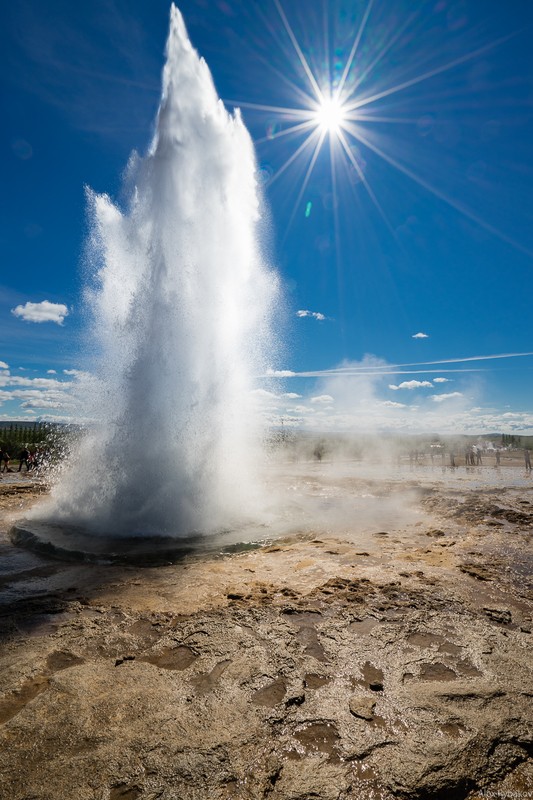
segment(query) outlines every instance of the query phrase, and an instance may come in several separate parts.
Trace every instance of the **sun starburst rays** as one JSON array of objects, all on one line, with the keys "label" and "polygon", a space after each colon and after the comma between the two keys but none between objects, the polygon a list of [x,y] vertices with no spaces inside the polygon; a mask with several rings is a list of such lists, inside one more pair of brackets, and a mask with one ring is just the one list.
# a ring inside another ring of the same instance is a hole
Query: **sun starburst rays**
[{"label": "sun starburst rays", "polygon": [[[274,0],[275,5],[307,80],[311,94],[302,91],[301,87],[294,87],[295,94],[304,95],[308,101],[305,108],[273,106],[243,102],[235,104],[241,107],[280,115],[280,119],[289,124],[281,130],[259,140],[255,144],[261,144],[266,141],[303,134],[307,134],[306,138],[292,154],[287,158],[270,178],[270,184],[277,180],[307,149],[315,140],[315,146],[310,159],[289,220],[288,230],[308,184],[326,138],[330,137],[330,157],[335,158],[335,150],[332,140],[336,138],[343,143],[342,152],[347,151],[349,163],[354,160],[342,132],[348,123],[357,120],[358,114],[346,104],[352,93],[352,89],[346,89],[346,83],[375,0],[368,0],[366,7],[337,86],[333,87],[329,78],[322,80],[323,88],[319,85],[319,76],[315,76],[307,59],[288,20],[280,0]],[[376,204],[375,196],[371,191],[366,180],[362,180],[363,184]],[[361,172],[360,167],[356,164],[357,171]]]},{"label": "sun starburst rays", "polygon": [[320,100],[321,96],[321,92],[315,77],[304,55],[282,7],[280,0],[274,0],[274,2],[293,45],[295,49],[299,59],[317,99]]},{"label": "sun starburst rays", "polygon": [[[329,23],[326,9],[323,27],[323,53],[320,62],[316,48],[308,47],[308,59],[291,25],[280,0],[273,0],[282,24],[286,46],[295,53],[294,67],[300,75],[300,83],[273,67],[299,105],[291,106],[238,102],[233,104],[249,110],[273,115],[276,123],[269,125],[267,135],[255,140],[258,146],[280,141],[277,155],[287,156],[263,175],[267,186],[272,185],[292,167],[300,169],[298,180],[293,182],[296,198],[288,214],[287,235],[327,143],[329,156],[335,237],[338,233],[338,193],[343,175],[355,193],[361,187],[391,234],[395,236],[394,224],[385,209],[385,195],[377,174],[369,179],[370,165],[384,164],[500,239],[527,253],[526,248],[483,218],[446,189],[446,175],[440,182],[434,173],[425,175],[422,165],[417,159],[418,151],[401,152],[392,126],[416,130],[421,120],[419,107],[435,105],[434,81],[446,74],[452,74],[507,41],[511,35],[472,46],[461,43],[463,50],[451,58],[439,60],[439,53],[414,51],[411,63],[387,73],[386,67],[397,47],[402,47],[415,36],[421,12],[419,7],[389,27],[381,25],[379,38],[372,35],[379,25],[379,7],[375,0],[367,0],[358,21],[353,24],[351,43],[344,42],[344,60],[339,55],[339,48],[330,48]],[[446,111],[447,88],[440,84],[441,111]],[[288,154],[283,152],[281,141],[289,145],[293,140],[295,149]],[[458,89],[454,87],[452,114],[457,108]],[[412,103],[412,92],[416,88],[419,105]],[[377,134],[376,125],[382,126],[384,137]],[[433,91],[419,92],[423,83]]]}]

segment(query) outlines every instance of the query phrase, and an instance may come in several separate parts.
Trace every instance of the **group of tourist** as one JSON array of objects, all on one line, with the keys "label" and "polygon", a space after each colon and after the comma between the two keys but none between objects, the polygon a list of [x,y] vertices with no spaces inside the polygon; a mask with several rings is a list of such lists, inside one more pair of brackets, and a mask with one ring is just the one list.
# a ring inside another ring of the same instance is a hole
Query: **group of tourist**
[{"label": "group of tourist", "polygon": [[[475,445],[470,445],[465,448],[465,465],[475,466],[478,465],[482,465],[482,449]],[[500,465],[500,451],[496,449],[495,453],[496,461],[496,465]]]},{"label": "group of tourist", "polygon": [[[482,450],[478,447],[473,445],[465,448],[465,466],[478,466],[483,464],[482,457]],[[532,472],[531,454],[529,449],[525,448],[523,451],[526,472]],[[501,451],[498,449],[492,451],[495,457],[495,466],[499,467],[501,464]],[[454,467],[456,466],[454,453],[451,450],[450,455],[450,466]]]},{"label": "group of tourist", "polygon": [[[494,456],[494,466],[498,467],[501,466],[501,450],[499,449],[484,451],[478,445],[467,445],[464,450],[464,464],[466,467],[479,466],[483,466],[483,457],[490,455]],[[424,461],[424,454],[421,454],[416,451],[410,451],[409,456],[409,461],[411,466],[419,464]],[[523,448],[523,455],[526,472],[532,472],[531,451],[527,448]],[[449,466],[454,467],[458,466],[455,452],[452,448],[448,454],[449,462]],[[446,454],[444,449],[440,449],[440,456],[443,467],[445,465]],[[433,465],[435,455],[433,451],[429,454]]]},{"label": "group of tourist", "polygon": [[[27,472],[31,471],[41,464],[43,454],[38,448],[32,453],[27,446],[20,451],[18,458],[19,463],[18,472],[22,472],[22,467],[25,466]],[[0,473],[9,472],[13,472],[13,469],[10,467],[11,457],[5,448],[0,448]]]}]

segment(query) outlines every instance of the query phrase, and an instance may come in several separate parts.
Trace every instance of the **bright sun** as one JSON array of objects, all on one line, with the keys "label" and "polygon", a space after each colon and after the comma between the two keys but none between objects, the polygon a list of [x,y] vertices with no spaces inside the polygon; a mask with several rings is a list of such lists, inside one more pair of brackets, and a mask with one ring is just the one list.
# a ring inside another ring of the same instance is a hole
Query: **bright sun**
[{"label": "bright sun", "polygon": [[345,112],[342,105],[337,97],[330,97],[324,96],[319,107],[317,108],[315,117],[317,124],[321,127],[324,132],[334,133],[338,133],[345,119]]}]

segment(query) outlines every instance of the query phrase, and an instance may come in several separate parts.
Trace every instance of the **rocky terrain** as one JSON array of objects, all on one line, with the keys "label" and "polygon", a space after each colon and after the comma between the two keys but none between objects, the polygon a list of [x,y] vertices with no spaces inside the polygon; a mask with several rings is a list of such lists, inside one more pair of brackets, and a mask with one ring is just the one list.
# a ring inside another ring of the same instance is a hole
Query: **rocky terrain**
[{"label": "rocky terrain", "polygon": [[[352,535],[320,524],[315,531],[297,531],[258,549],[221,556],[215,553],[157,568],[66,563],[12,547],[8,529],[45,488],[28,479],[0,484],[1,529],[0,536],[0,797],[12,800],[262,800],[389,800],[401,798],[477,800],[483,797],[533,798],[532,551],[533,496],[529,487],[492,487],[488,477],[459,486],[412,476],[405,482],[415,494],[418,522],[361,529],[354,518]],[[402,490],[383,479],[377,489],[385,495]],[[334,480],[316,472],[314,482]],[[360,479],[341,485],[348,493]]]}]

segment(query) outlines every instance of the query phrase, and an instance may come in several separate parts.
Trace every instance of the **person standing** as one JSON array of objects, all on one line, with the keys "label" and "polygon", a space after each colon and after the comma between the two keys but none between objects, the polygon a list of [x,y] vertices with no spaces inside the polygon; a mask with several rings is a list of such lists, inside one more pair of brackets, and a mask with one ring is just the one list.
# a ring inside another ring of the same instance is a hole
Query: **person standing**
[{"label": "person standing", "polygon": [[26,466],[26,470],[29,471],[30,469],[30,459],[31,455],[29,450],[26,446],[19,454],[19,465],[18,472],[20,472],[23,464],[27,465]]},{"label": "person standing", "polygon": [[524,451],[525,466],[526,470],[530,472],[532,468],[531,461],[530,453],[529,449],[525,448]]},{"label": "person standing", "polygon": [[6,450],[0,449],[0,472],[9,472],[11,471],[9,467],[10,457]]}]

